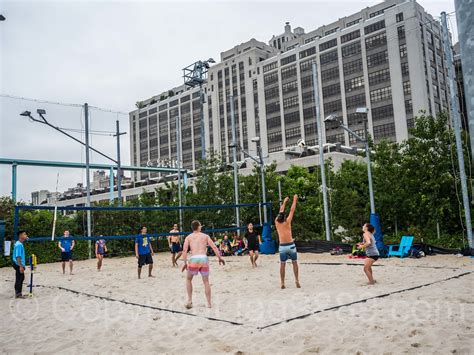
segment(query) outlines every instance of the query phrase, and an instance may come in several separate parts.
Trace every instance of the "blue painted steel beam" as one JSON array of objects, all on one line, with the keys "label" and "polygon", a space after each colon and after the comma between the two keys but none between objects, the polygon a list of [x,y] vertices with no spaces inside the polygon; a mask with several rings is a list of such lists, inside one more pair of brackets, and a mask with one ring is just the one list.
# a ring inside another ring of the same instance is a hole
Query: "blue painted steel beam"
[{"label": "blue painted steel beam", "polygon": [[[32,166],[53,167],[72,168],[76,168],[85,169],[87,164],[83,163],[65,162],[55,161],[26,160],[23,159],[0,158],[0,164],[7,165],[19,165]],[[123,166],[121,166],[120,169],[130,171],[157,172],[177,173],[178,169],[176,168],[154,167]],[[117,169],[117,165],[101,164],[94,163],[89,165],[91,169],[109,169],[111,168],[115,170]],[[181,169],[183,173],[187,171],[182,169]]]},{"label": "blue painted steel beam", "polygon": [[271,206],[271,202],[258,204],[258,203],[249,204],[229,205],[210,205],[188,206],[155,206],[141,207],[137,206],[131,207],[117,207],[103,206],[99,207],[69,206],[48,206],[42,205],[38,206],[28,205],[20,205],[15,207],[16,211],[23,210],[54,210],[56,207],[58,211],[81,211],[88,210],[95,211],[93,210],[102,211],[136,211],[159,210],[163,211],[170,210],[177,210],[181,209],[185,210],[198,209],[218,209],[233,208],[237,207],[241,208],[248,207]]},{"label": "blue painted steel beam", "polygon": [[[106,240],[125,239],[133,239],[137,237],[137,233],[132,235],[126,235],[104,236],[93,236],[89,237],[75,236],[71,235],[70,237],[59,237],[55,238],[54,242],[56,242],[67,239],[68,240],[97,240],[102,239]],[[248,227],[244,226],[239,227],[220,228],[212,229],[204,229],[203,232],[208,233],[220,233],[230,231],[244,230]],[[191,231],[183,232],[173,233],[148,233],[147,236],[155,238],[162,238],[166,237],[170,235],[188,235],[192,233]],[[51,241],[51,236],[37,236],[28,238],[27,242],[34,242]],[[253,226],[256,228],[263,227],[259,223]]]}]

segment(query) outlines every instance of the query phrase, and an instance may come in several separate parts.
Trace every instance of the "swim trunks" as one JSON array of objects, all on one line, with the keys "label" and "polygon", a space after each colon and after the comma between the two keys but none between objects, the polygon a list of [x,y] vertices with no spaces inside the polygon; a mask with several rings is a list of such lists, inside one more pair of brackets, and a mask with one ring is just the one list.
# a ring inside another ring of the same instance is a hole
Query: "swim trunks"
[{"label": "swim trunks", "polygon": [[188,273],[189,274],[194,276],[200,273],[202,277],[203,276],[208,276],[209,274],[209,261],[207,256],[205,255],[194,255],[189,258],[189,259],[187,267]]}]

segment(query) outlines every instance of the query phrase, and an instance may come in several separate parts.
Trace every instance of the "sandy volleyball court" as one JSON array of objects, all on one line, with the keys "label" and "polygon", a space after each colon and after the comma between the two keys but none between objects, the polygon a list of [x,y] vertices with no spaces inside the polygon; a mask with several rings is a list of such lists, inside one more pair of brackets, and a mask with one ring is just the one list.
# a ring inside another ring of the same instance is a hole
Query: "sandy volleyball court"
[{"label": "sandy volleyball court", "polygon": [[251,269],[248,257],[228,257],[226,266],[218,266],[216,258],[211,260],[211,281],[213,296],[213,309],[207,309],[201,279],[195,278],[194,309],[185,310],[185,274],[172,267],[168,252],[155,255],[155,278],[136,279],[136,258],[107,259],[101,273],[95,271],[95,260],[75,262],[75,276],[61,275],[59,263],[38,266],[35,281],[34,298],[13,300],[13,268],[1,268],[0,298],[1,320],[0,351],[6,353],[97,353],[130,352],[207,353],[304,353],[308,352],[381,354],[386,353],[472,353],[474,342],[472,320],[474,316],[474,259],[451,256],[434,256],[421,259],[381,259],[374,268],[374,275],[378,282],[375,286],[367,286],[361,266],[348,264],[362,264],[343,256],[300,254],[300,268],[301,290],[295,287],[290,263],[287,268],[287,289],[279,290],[279,256],[261,256],[258,269]]}]

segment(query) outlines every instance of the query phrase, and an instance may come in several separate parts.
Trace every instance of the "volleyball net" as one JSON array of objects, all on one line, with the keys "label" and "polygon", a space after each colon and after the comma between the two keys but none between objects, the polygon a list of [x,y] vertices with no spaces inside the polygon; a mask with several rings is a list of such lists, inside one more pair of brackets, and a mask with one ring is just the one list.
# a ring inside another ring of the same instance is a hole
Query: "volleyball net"
[{"label": "volleyball net", "polygon": [[[271,202],[266,203],[257,203],[233,205],[165,206],[141,206],[123,207],[101,206],[88,207],[30,206],[16,206],[14,213],[14,235],[16,239],[18,230],[27,230],[29,237],[28,242],[42,242],[62,240],[64,231],[69,230],[71,240],[125,240],[135,238],[142,226],[147,226],[148,235],[158,240],[165,239],[171,234],[188,235],[191,231],[191,222],[198,219],[201,223],[203,232],[217,238],[225,232],[230,233],[246,230],[248,223],[253,223],[256,229],[262,229],[264,224],[263,217],[265,208],[271,221]],[[180,233],[169,233],[175,223],[179,226]],[[91,228],[91,234],[88,233],[88,214],[90,214]],[[236,209],[238,209],[240,216],[239,224],[236,222]]]}]

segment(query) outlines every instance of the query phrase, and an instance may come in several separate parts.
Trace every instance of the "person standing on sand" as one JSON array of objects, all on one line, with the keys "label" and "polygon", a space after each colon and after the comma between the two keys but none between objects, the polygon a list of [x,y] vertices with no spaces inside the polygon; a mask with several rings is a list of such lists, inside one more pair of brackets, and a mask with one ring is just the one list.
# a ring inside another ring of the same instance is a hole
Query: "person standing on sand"
[{"label": "person standing on sand", "polygon": [[379,256],[379,252],[376,246],[375,238],[374,238],[373,234],[375,230],[374,226],[368,223],[365,223],[362,229],[364,233],[363,236],[363,242],[357,245],[358,249],[364,249],[367,257],[364,263],[364,271],[369,281],[368,283],[372,285],[376,283],[373,277],[372,268],[373,263],[378,260]]},{"label": "person standing on sand", "polygon": [[26,262],[25,251],[23,243],[28,239],[26,231],[19,230],[17,233],[18,240],[15,243],[12,256],[13,266],[15,270],[15,282],[14,286],[15,292],[15,298],[22,299],[26,297],[22,295],[23,280],[24,282],[25,274]]},{"label": "person standing on sand", "polygon": [[171,253],[172,265],[174,267],[178,267],[178,265],[177,260],[181,257],[182,253],[181,240],[179,233],[178,225],[174,224],[172,230],[168,233],[172,233],[172,234],[168,236],[168,242]]},{"label": "person standing on sand", "polygon": [[103,262],[104,254],[107,253],[107,248],[105,239],[100,239],[96,241],[95,249],[95,253],[97,260],[97,270],[100,271]]},{"label": "person standing on sand", "polygon": [[[207,254],[207,247],[210,246],[219,260],[219,264],[225,265],[225,262],[211,238],[208,235],[201,232],[201,225],[199,221],[195,220],[191,222],[192,233],[186,237],[184,244],[183,251],[184,266],[182,267],[182,271],[187,270],[186,284],[188,300],[185,306],[188,309],[192,308],[192,283],[193,277],[199,273],[201,274],[205,290],[207,302],[207,307],[211,308],[211,290],[209,282],[209,260]],[[189,263],[188,264],[187,255],[189,249],[192,255],[189,259]]]},{"label": "person standing on sand", "polygon": [[136,237],[135,242],[135,254],[138,261],[138,279],[142,278],[141,277],[141,270],[143,265],[149,265],[149,272],[148,277],[154,277],[152,274],[153,264],[153,260],[152,256],[154,256],[154,252],[151,245],[151,240],[147,233],[147,228],[143,225],[140,230],[140,234]]},{"label": "person standing on sand", "polygon": [[259,254],[259,246],[261,243],[261,238],[259,234],[254,230],[253,225],[252,223],[249,223],[247,227],[247,232],[245,233],[245,237],[248,251],[249,251],[250,260],[253,268],[257,267],[256,261],[257,261]]},{"label": "person standing on sand", "polygon": [[292,235],[291,225],[296,207],[298,197],[295,193],[293,197],[293,202],[288,216],[285,219],[285,211],[286,205],[290,197],[286,197],[281,206],[278,215],[275,220],[275,223],[279,239],[280,272],[281,282],[281,289],[285,289],[285,270],[286,262],[289,258],[292,261],[295,278],[296,287],[300,289],[299,277],[299,273],[297,259],[297,250]]},{"label": "person standing on sand", "polygon": [[58,243],[58,247],[59,247],[61,251],[61,255],[62,267],[63,274],[65,274],[65,263],[69,260],[70,275],[73,275],[73,259],[72,252],[75,246],[75,240],[70,240],[70,234],[69,230],[65,230],[64,233],[64,238],[66,238],[67,239],[60,240]]}]

